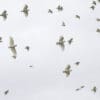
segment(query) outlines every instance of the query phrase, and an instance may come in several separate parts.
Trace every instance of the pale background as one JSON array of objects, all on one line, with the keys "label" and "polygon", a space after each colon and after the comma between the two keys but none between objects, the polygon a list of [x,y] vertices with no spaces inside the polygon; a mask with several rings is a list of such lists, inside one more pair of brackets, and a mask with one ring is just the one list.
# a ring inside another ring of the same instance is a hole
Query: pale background
[{"label": "pale background", "polygon": [[[5,8],[8,12],[8,18],[5,22],[0,16],[0,34],[3,38],[3,43],[0,43],[0,100],[90,100],[100,100],[100,78],[99,80],[100,72],[100,34],[96,33],[96,29],[100,27],[100,23],[96,22],[96,18],[100,16],[100,4],[98,3],[95,10],[93,11],[89,8],[92,4],[92,0],[35,0],[0,0],[0,14]],[[56,44],[56,42],[62,34],[65,38],[67,40],[73,37],[75,42],[70,46],[66,43],[66,48],[63,52]],[[11,53],[8,48],[9,42],[9,36],[12,36],[14,39],[16,44],[18,45],[17,50],[18,55],[16,61],[11,57]],[[67,78],[62,72],[67,64],[72,64],[72,71],[71,75]],[[27,18],[19,11],[23,8],[24,4],[28,4],[30,10],[29,15]],[[62,12],[57,12],[56,7],[60,4],[65,8]],[[96,85],[98,89],[97,94],[91,93],[91,88]],[[87,86],[82,90],[78,92],[74,90],[82,85]],[[28,52],[24,49],[27,44],[31,47],[30,52]],[[77,61],[80,61],[81,63],[78,68],[73,64]],[[8,89],[10,90],[8,95],[4,97],[4,91]],[[47,13],[49,8],[53,10],[54,12],[52,15]],[[80,15],[81,19],[79,20],[75,18],[76,14]],[[62,21],[65,21],[66,27],[61,26]],[[33,65],[33,68],[29,68],[28,65]]]}]

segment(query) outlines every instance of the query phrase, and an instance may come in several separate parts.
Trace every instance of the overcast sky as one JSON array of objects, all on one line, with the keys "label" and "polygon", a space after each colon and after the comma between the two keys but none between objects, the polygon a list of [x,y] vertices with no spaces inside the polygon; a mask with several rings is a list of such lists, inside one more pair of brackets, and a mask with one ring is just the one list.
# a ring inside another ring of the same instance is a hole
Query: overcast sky
[{"label": "overcast sky", "polygon": [[[99,80],[100,72],[100,34],[96,32],[96,28],[100,28],[100,23],[96,21],[96,18],[100,18],[100,6],[99,2],[93,12],[90,8],[92,4],[92,0],[7,0],[0,0],[0,14],[4,10],[8,10],[8,18],[5,22],[0,16],[0,35],[3,39],[3,41],[0,45],[0,100],[90,100],[100,100],[100,78]],[[74,38],[74,42],[69,46],[66,42],[66,46],[63,52],[60,47],[56,45],[56,43],[62,34],[67,42],[70,38]],[[13,37],[15,41],[17,52],[17,59],[13,59],[11,51],[8,49],[9,43],[9,36]],[[72,67],[72,74],[68,77],[62,72],[69,63]],[[21,11],[25,4],[29,5],[29,16],[26,18]],[[58,12],[56,8],[60,3],[64,8],[63,12]],[[87,86],[82,90],[78,92],[74,90],[82,85]],[[98,89],[95,95],[91,90],[93,86],[97,86]],[[30,47],[30,51],[28,52],[24,49],[28,44]],[[8,95],[4,96],[4,91],[8,89],[10,90]],[[80,65],[76,67],[74,64],[77,61],[81,61]],[[54,13],[52,14],[48,14],[48,9],[52,9]],[[66,28],[61,26],[63,20],[66,24]],[[76,14],[80,15],[80,20],[75,18]],[[28,65],[33,65],[33,68],[29,68]]]}]

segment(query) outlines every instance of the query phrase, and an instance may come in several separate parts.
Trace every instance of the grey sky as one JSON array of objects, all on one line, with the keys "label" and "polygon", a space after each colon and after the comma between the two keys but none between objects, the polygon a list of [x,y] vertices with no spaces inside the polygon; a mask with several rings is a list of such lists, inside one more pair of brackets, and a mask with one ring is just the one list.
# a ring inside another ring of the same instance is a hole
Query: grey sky
[{"label": "grey sky", "polygon": [[[100,17],[99,9],[100,11],[100,4],[98,3],[94,11],[89,8],[92,4],[92,0],[8,0],[10,1],[4,0],[0,0],[0,14],[5,8],[8,12],[8,18],[5,22],[0,16],[0,34],[3,38],[3,43],[0,43],[0,100],[58,100],[67,100],[65,99],[74,100],[100,100],[100,80],[99,78],[100,74],[99,70],[100,68],[100,45],[99,47],[100,39],[100,34],[96,33],[96,29],[100,27],[100,23],[96,22],[96,18]],[[12,36],[14,39],[16,44],[18,45],[17,50],[18,55],[16,61],[11,57],[11,53],[8,48],[9,42],[9,36]],[[62,51],[56,43],[61,35],[63,35],[66,41],[73,37],[75,42],[70,46],[66,43],[65,51]],[[71,75],[67,78],[62,72],[67,64],[72,64],[72,71]],[[30,9],[29,14],[27,18],[20,12],[24,6],[24,4],[28,4]],[[57,12],[56,7],[60,4],[65,8],[62,12]],[[95,95],[91,92],[91,88],[96,85],[98,89],[97,93]],[[81,91],[75,93],[75,89],[83,85],[87,86]],[[6,89],[10,90],[9,94],[5,97],[3,93]],[[30,51],[28,52],[24,49],[27,44],[31,47]],[[48,14],[48,10],[50,7],[54,12],[52,15]],[[79,67],[77,67],[73,64],[77,61],[81,61]],[[75,16],[77,14],[81,16],[80,20],[76,19]],[[66,22],[66,27],[61,26],[62,21]],[[29,68],[28,65],[33,65],[33,68]]]}]

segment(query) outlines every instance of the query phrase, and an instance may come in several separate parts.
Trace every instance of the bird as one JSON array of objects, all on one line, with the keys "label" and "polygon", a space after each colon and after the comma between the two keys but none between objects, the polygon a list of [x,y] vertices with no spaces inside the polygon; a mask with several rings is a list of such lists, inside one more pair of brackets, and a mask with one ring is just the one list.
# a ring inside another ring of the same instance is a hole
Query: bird
[{"label": "bird", "polygon": [[96,1],[93,1],[92,4],[96,5]]},{"label": "bird", "polygon": [[32,68],[34,66],[31,65],[28,67]]},{"label": "bird", "polygon": [[62,23],[63,28],[64,27],[66,26],[66,25],[64,21]]},{"label": "bird", "polygon": [[64,71],[62,72],[66,74],[66,77],[68,77],[68,75],[69,77],[71,70],[72,72],[71,67],[70,65],[67,65]]},{"label": "bird", "polygon": [[68,43],[70,46],[73,41],[73,38],[72,38],[68,40]]},{"label": "bird", "polygon": [[27,46],[24,48],[28,51],[31,49],[29,48],[31,47]]},{"label": "bird", "polygon": [[26,3],[25,5],[21,12],[23,12],[26,17],[28,16],[29,12],[28,5]]},{"label": "bird", "polygon": [[57,8],[55,8],[59,11],[62,11],[63,9],[64,8],[60,5],[59,4]]},{"label": "bird", "polygon": [[93,5],[90,7],[93,11],[95,8],[95,6]]},{"label": "bird", "polygon": [[78,60],[76,63],[75,61],[75,65],[77,65],[77,67],[80,63]]},{"label": "bird", "polygon": [[100,2],[100,0],[97,1]]},{"label": "bird", "polygon": [[80,87],[81,89],[85,87],[84,85]]},{"label": "bird", "polygon": [[1,16],[2,16],[4,20],[6,20],[8,15],[6,10],[4,10],[0,15]]},{"label": "bird", "polygon": [[60,35],[59,40],[60,41],[56,42],[56,45],[59,45],[62,49],[63,51],[65,48],[65,42],[67,41],[65,41],[63,36],[61,36]]},{"label": "bird", "polygon": [[90,90],[93,91],[95,94],[97,90],[97,87],[95,86]]},{"label": "bird", "polygon": [[0,37],[0,44],[2,41],[2,37]]},{"label": "bird", "polygon": [[80,19],[80,16],[78,15],[75,16],[77,17],[75,18]]},{"label": "bird", "polygon": [[12,50],[13,56],[12,57],[16,59],[17,54],[16,49],[17,45],[14,44],[14,39],[11,37],[9,37],[9,47],[7,48],[10,48],[11,52]]},{"label": "bird", "polygon": [[100,18],[98,18],[95,20],[99,22],[100,20]]},{"label": "bird", "polygon": [[84,88],[85,86],[84,85],[80,87],[75,90],[78,91]]},{"label": "bird", "polygon": [[78,88],[74,90],[78,91],[81,90],[79,89],[81,88]]},{"label": "bird", "polygon": [[51,14],[54,12],[50,9],[48,9],[48,13],[52,13]]},{"label": "bird", "polygon": [[100,29],[98,27],[96,31],[96,32],[100,33]]},{"label": "bird", "polygon": [[9,92],[9,90],[6,90],[4,93],[6,96]]}]

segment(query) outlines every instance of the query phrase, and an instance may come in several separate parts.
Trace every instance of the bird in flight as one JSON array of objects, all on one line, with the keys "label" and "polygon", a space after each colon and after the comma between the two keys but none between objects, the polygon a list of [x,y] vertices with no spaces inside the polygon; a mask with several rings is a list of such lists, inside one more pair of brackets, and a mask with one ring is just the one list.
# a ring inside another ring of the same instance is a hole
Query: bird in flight
[{"label": "bird in flight", "polygon": [[50,9],[48,9],[48,13],[52,13],[51,14],[54,12]]},{"label": "bird in flight", "polygon": [[68,44],[71,45],[73,41],[73,38],[72,38],[68,40]]},{"label": "bird in flight", "polygon": [[75,61],[75,65],[77,65],[77,67],[80,63],[78,60],[76,63]]},{"label": "bird in flight", "polygon": [[8,15],[6,10],[4,10],[0,15],[1,16],[2,16],[5,21],[7,19],[7,15]]},{"label": "bird in flight", "polygon": [[60,5],[57,6],[59,7],[55,8],[59,11],[63,11],[63,7]]},{"label": "bird in flight", "polygon": [[70,74],[72,70],[71,71],[71,66],[69,65],[67,65],[64,71],[62,72],[66,74],[66,76],[67,78]]},{"label": "bird in flight", "polygon": [[0,42],[2,42],[2,37],[0,37]]},{"label": "bird in flight", "polygon": [[92,4],[96,5],[96,1],[93,1]]},{"label": "bird in flight", "polygon": [[64,21],[62,23],[63,28],[64,27],[66,26],[66,25]]},{"label": "bird in flight", "polygon": [[29,12],[28,5],[26,3],[25,5],[21,12],[23,12],[26,17],[28,16]]},{"label": "bird in flight", "polygon": [[100,29],[98,27],[96,31],[96,32],[100,33]]},{"label": "bird in flight", "polygon": [[9,92],[9,90],[6,90],[4,93],[6,96]]},{"label": "bird in flight", "polygon": [[80,87],[75,90],[78,91],[84,88],[85,86],[84,85]]},{"label": "bird in flight", "polygon": [[80,16],[78,15],[75,16],[77,17],[75,18],[80,19]]},{"label": "bird in flight", "polygon": [[28,51],[31,49],[29,48],[31,47],[27,46],[24,48]]},{"label": "bird in flight", "polygon": [[90,90],[93,91],[95,94],[97,91],[97,87],[95,86]]},{"label": "bird in flight", "polygon": [[90,7],[93,11],[95,8],[95,6],[93,5]]},{"label": "bird in flight", "polygon": [[9,47],[7,48],[11,48],[10,49],[13,54],[13,56],[12,57],[16,59],[17,54],[16,49],[17,45],[14,44],[14,40],[11,36],[9,39]]},{"label": "bird in flight", "polygon": [[100,20],[100,18],[98,18],[95,20],[99,22]]},{"label": "bird in flight", "polygon": [[65,48],[65,42],[67,41],[65,41],[63,36],[61,36],[60,35],[59,40],[60,41],[56,42],[56,45],[59,45],[62,49],[63,51]]}]

